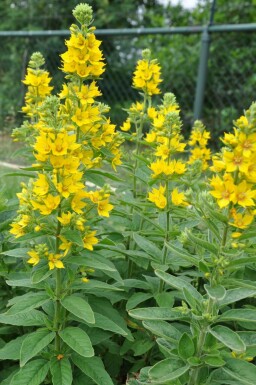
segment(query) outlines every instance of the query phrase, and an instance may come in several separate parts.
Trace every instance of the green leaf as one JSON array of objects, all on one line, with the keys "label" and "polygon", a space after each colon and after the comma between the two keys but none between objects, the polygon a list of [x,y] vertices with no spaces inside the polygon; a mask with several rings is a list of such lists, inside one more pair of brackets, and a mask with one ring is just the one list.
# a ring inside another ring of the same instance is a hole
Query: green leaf
[{"label": "green leaf", "polygon": [[133,355],[136,357],[136,356],[140,356],[144,354],[150,350],[155,344],[155,342],[151,340],[147,339],[140,339],[133,342],[132,341],[131,349],[132,349],[134,353]]},{"label": "green leaf", "polygon": [[161,250],[152,242],[146,238],[143,237],[136,233],[135,234],[134,232],[133,237],[138,246],[152,257],[154,261],[159,262],[163,261],[162,260],[162,250]]},{"label": "green leaf", "polygon": [[192,264],[196,266],[198,266],[199,262],[198,258],[188,253],[186,250],[176,247],[172,244],[165,242],[165,246],[173,253],[178,257],[181,259],[191,263]]},{"label": "green leaf", "polygon": [[47,322],[47,318],[45,314],[37,310],[32,310],[30,311],[12,315],[8,315],[7,313],[0,314],[0,323],[1,323],[20,326],[41,326],[46,324]]},{"label": "green leaf", "polygon": [[239,337],[241,338],[247,347],[256,347],[256,335],[255,331],[251,332],[252,331],[240,331],[242,332],[238,332]]},{"label": "green leaf", "polygon": [[126,337],[128,334],[126,330],[119,325],[118,325],[109,318],[103,315],[96,312],[94,313],[95,317],[95,323],[93,326],[104,330],[111,331],[115,333],[120,334]]},{"label": "green leaf", "polygon": [[185,288],[187,289],[187,290],[194,298],[196,300],[200,303],[204,300],[201,294],[186,280],[180,277],[176,277],[172,275],[156,269],[155,273],[157,276],[163,280],[169,285],[181,291]]},{"label": "green leaf", "polygon": [[162,292],[154,295],[154,297],[158,306],[161,307],[167,307],[172,308],[174,304],[174,296],[169,292]]},{"label": "green leaf", "polygon": [[95,175],[100,175],[115,181],[121,182],[124,181],[115,175],[115,174],[108,172],[100,170],[91,169],[86,171],[86,175],[90,175],[88,176]]},{"label": "green leaf", "polygon": [[186,234],[188,238],[194,245],[198,245],[202,247],[203,249],[207,250],[214,255],[218,255],[218,249],[214,244],[200,238],[196,236],[190,231],[186,231]]},{"label": "green leaf", "polygon": [[109,375],[105,369],[101,359],[98,357],[86,358],[79,356],[75,354],[72,354],[72,360],[77,367],[85,374],[90,378],[98,385],[114,385]]},{"label": "green leaf", "polygon": [[48,277],[52,275],[53,271],[54,270],[49,270],[49,268],[48,264],[45,264],[41,266],[36,266],[32,274],[31,281],[34,284],[36,284],[43,281],[48,278]]},{"label": "green leaf", "polygon": [[208,366],[215,367],[221,367],[225,365],[226,363],[221,357],[217,356],[205,356],[203,359],[203,360]]},{"label": "green leaf", "polygon": [[246,350],[246,347],[244,343],[237,333],[227,327],[220,325],[218,325],[208,331],[217,339],[232,350],[242,353]]},{"label": "green leaf", "polygon": [[69,311],[71,313],[89,323],[95,323],[95,319],[93,311],[90,305],[83,298],[73,295],[66,297],[60,301],[63,307]]},{"label": "green leaf", "polygon": [[19,258],[22,258],[27,257],[27,252],[32,249],[26,248],[18,248],[14,249],[1,252],[0,254],[2,254],[8,256]]},{"label": "green leaf", "polygon": [[129,315],[134,318],[136,319],[143,320],[174,320],[183,319],[187,317],[181,312],[176,310],[172,310],[168,308],[164,308],[153,307],[149,308],[143,308],[131,310],[129,311]]},{"label": "green leaf", "polygon": [[180,339],[178,345],[178,349],[179,355],[182,359],[186,360],[194,355],[195,349],[193,341],[190,335],[184,332]]},{"label": "green leaf", "polygon": [[238,321],[251,322],[256,322],[256,310],[252,309],[231,309],[233,310],[229,310],[224,313],[218,318],[218,322],[221,321],[221,322],[226,321],[235,321],[240,322]]},{"label": "green leaf", "polygon": [[84,247],[84,245],[82,237],[80,232],[79,231],[67,229],[67,230],[62,231],[61,235],[62,235],[69,241],[81,247]]},{"label": "green leaf", "polygon": [[231,289],[226,291],[226,293],[225,297],[221,300],[219,302],[219,307],[222,307],[249,297],[256,295],[256,289],[252,289],[242,288],[238,287],[240,288]]},{"label": "green leaf", "polygon": [[111,261],[106,261],[106,259],[101,255],[97,253],[93,252],[91,256],[90,251],[85,251],[87,252],[82,252],[77,256],[71,256],[66,259],[65,258],[66,263],[70,263],[84,266],[85,265],[91,268],[97,269],[105,271],[111,271],[115,272],[116,270],[115,266],[114,265]]},{"label": "green leaf", "polygon": [[115,286],[112,284],[108,284],[104,282],[93,279],[89,279],[91,280],[85,284],[86,283],[81,283],[81,280],[79,280],[79,282],[73,284],[72,288],[79,289],[83,289],[88,292],[92,291],[92,292],[96,289],[100,289],[103,291],[123,291],[123,289]]},{"label": "green leaf", "polygon": [[207,284],[205,284],[204,287],[206,291],[210,298],[214,299],[215,300],[223,300],[226,294],[226,291],[224,287],[220,285],[218,286],[213,287]]},{"label": "green leaf", "polygon": [[237,380],[240,381],[239,384],[248,385],[255,385],[256,373],[256,366],[253,364],[237,359],[228,359],[226,363],[226,366],[222,368],[224,372],[225,372]]},{"label": "green leaf", "polygon": [[139,304],[145,301],[150,298],[152,298],[152,295],[148,293],[140,292],[136,292],[138,293],[134,293],[128,300],[126,304],[126,310],[128,310],[132,309],[138,305]]},{"label": "green leaf", "polygon": [[73,378],[72,374],[72,370],[71,366],[70,361],[66,358],[65,357],[60,360],[59,360],[55,357],[51,359],[50,364],[50,369],[52,376],[52,384],[55,385],[72,385]]},{"label": "green leaf", "polygon": [[173,358],[168,358],[159,362],[156,364],[151,368],[150,367],[149,374],[150,384],[155,385],[168,384],[172,381],[180,377],[189,370],[190,366],[188,365],[184,366],[184,362],[180,360],[176,360],[176,359],[172,357]]},{"label": "green leaf", "polygon": [[28,293],[22,296],[18,297],[12,299],[12,302],[15,301],[14,305],[4,314],[11,315],[17,314],[23,312],[28,312],[28,311],[39,307],[50,300],[49,296],[45,293],[43,292],[40,292],[36,293]]},{"label": "green leaf", "polygon": [[86,332],[81,329],[77,327],[72,327],[70,326],[59,332],[59,335],[61,338],[71,349],[79,354],[84,357],[91,357],[94,355],[94,351],[90,340]]},{"label": "green leaf", "polygon": [[169,341],[176,343],[177,343],[181,335],[181,332],[172,325],[165,321],[158,321],[160,320],[155,321],[151,321],[147,320],[149,321],[143,321],[143,325],[146,329],[150,330],[153,334],[164,338]]},{"label": "green leaf", "polygon": [[19,360],[20,358],[20,351],[23,340],[27,337],[27,333],[26,335],[23,335],[5,344],[0,350],[0,360]]},{"label": "green leaf", "polygon": [[34,360],[28,363],[25,367],[21,368],[19,372],[13,377],[10,385],[38,385],[42,384],[48,372],[49,368],[49,362],[45,360],[41,359],[37,359],[39,360]]},{"label": "green leaf", "polygon": [[194,357],[196,356],[188,358],[188,360],[187,360],[190,366],[195,367],[196,367],[202,364],[202,362],[200,358],[198,357]]},{"label": "green leaf", "polygon": [[51,343],[55,336],[55,332],[50,332],[47,330],[37,330],[37,331],[28,335],[23,342],[21,347],[20,354],[20,366],[23,367],[30,359],[34,357],[42,350]]}]

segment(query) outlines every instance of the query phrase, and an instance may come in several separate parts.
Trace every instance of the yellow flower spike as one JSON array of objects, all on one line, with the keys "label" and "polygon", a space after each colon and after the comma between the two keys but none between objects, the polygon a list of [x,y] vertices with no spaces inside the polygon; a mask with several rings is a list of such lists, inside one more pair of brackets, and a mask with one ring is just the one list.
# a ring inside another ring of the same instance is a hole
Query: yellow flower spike
[{"label": "yellow flower spike", "polygon": [[60,269],[65,268],[63,262],[59,259],[63,257],[63,255],[59,254],[50,253],[48,257],[48,261],[49,269],[52,270],[55,268],[56,268]]},{"label": "yellow flower spike", "polygon": [[83,239],[84,247],[85,248],[92,251],[93,250],[93,246],[97,244],[99,242],[97,238],[95,237],[96,231],[92,231],[84,235]]},{"label": "yellow flower spike", "polygon": [[81,280],[83,283],[88,283],[90,280],[86,277],[82,277]]}]

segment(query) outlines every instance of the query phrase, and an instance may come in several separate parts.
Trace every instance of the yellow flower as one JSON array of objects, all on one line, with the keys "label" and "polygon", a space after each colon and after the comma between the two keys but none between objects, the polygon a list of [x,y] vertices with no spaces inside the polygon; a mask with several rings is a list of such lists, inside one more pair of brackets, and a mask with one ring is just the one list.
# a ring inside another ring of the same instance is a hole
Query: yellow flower
[{"label": "yellow flower", "polygon": [[25,233],[24,226],[23,226],[18,223],[15,222],[11,224],[12,230],[11,228],[10,233],[14,235],[16,239],[17,238],[20,237],[24,235],[25,235]]},{"label": "yellow flower", "polygon": [[129,117],[123,124],[120,128],[122,131],[129,131],[131,127],[131,122]]},{"label": "yellow flower", "polygon": [[163,209],[165,208],[167,204],[167,200],[165,196],[164,195],[166,188],[160,184],[159,189],[153,188],[151,193],[150,191],[149,194],[148,200],[154,203],[158,208]]},{"label": "yellow flower", "polygon": [[67,240],[65,237],[60,235],[59,238],[60,236],[61,242],[61,246],[60,244],[59,249],[64,251],[64,256],[66,256],[69,251],[70,250],[72,246],[72,242]]},{"label": "yellow flower", "polygon": [[147,133],[145,140],[145,141],[149,143],[153,143],[156,139],[156,133],[154,132],[150,132],[152,133]]},{"label": "yellow flower", "polygon": [[97,244],[98,243],[98,239],[95,237],[96,231],[92,231],[88,233],[83,237],[84,248],[85,248],[92,251],[93,249],[93,245]]},{"label": "yellow flower", "polygon": [[239,185],[235,186],[234,192],[232,195],[232,200],[234,204],[238,203],[240,206],[245,207],[250,206],[254,206],[255,204],[254,200],[253,200],[256,196],[256,190],[251,190],[250,187],[244,179]]},{"label": "yellow flower", "polygon": [[169,157],[170,153],[170,149],[167,145],[163,144],[159,146],[158,146],[156,150],[155,155],[159,157],[162,157],[163,160],[167,159]]},{"label": "yellow flower", "polygon": [[63,257],[62,256],[61,254],[56,254],[50,253],[48,257],[48,261],[49,269],[52,270],[56,267],[57,268],[59,269],[64,268],[63,262],[59,259]]},{"label": "yellow flower", "polygon": [[233,193],[235,189],[234,182],[232,177],[227,179],[228,180],[223,180],[218,176],[214,176],[209,184],[215,189],[214,191],[210,191],[210,194],[216,198],[217,200],[218,205],[222,208],[228,206],[228,205],[232,200],[233,202]]},{"label": "yellow flower", "polygon": [[176,188],[172,191],[171,195],[171,199],[173,204],[177,206],[187,206],[189,205],[187,201],[186,200],[185,194],[183,192],[179,192],[177,188]]},{"label": "yellow flower", "polygon": [[109,217],[109,213],[113,208],[114,207],[111,203],[110,205],[109,202],[106,198],[106,200],[102,200],[98,202],[98,213],[100,216]]},{"label": "yellow flower", "polygon": [[241,132],[238,137],[238,143],[237,148],[236,146],[237,151],[241,151],[241,152],[245,158],[249,158],[256,150],[256,134],[251,134],[247,136],[245,133]]},{"label": "yellow flower", "polygon": [[39,210],[42,215],[49,215],[59,206],[60,200],[60,196],[53,196],[52,194],[48,194],[47,197],[44,198],[43,203],[41,203],[32,200],[31,203],[33,207],[35,210]]},{"label": "yellow flower", "polygon": [[30,250],[32,251],[28,251],[27,254],[31,257],[28,261],[27,259],[27,263],[32,264],[34,266],[38,264],[40,260],[40,256],[39,255],[35,250]]},{"label": "yellow flower", "polygon": [[237,213],[233,216],[234,222],[230,222],[229,224],[240,229],[246,229],[252,222],[254,218],[254,216],[250,214],[247,214]]},{"label": "yellow flower", "polygon": [[243,153],[241,152],[236,151],[236,150],[233,152],[225,150],[223,154],[223,160],[226,166],[226,171],[229,172],[233,172],[237,170],[246,173],[248,169],[248,160],[244,158]]},{"label": "yellow flower", "polygon": [[86,194],[84,191],[78,191],[74,196],[71,202],[71,206],[72,210],[76,212],[78,214],[82,214],[83,211],[82,210],[86,205],[86,203],[81,200],[84,198],[85,198]]},{"label": "yellow flower", "polygon": [[69,212],[65,213],[63,212],[60,217],[57,217],[57,218],[62,225],[65,226],[69,225],[70,222],[72,217],[72,213],[68,211]]},{"label": "yellow flower", "polygon": [[49,190],[49,184],[48,184],[46,176],[43,174],[38,174],[38,180],[33,183],[33,192],[34,194],[39,196],[43,196],[47,194]]}]

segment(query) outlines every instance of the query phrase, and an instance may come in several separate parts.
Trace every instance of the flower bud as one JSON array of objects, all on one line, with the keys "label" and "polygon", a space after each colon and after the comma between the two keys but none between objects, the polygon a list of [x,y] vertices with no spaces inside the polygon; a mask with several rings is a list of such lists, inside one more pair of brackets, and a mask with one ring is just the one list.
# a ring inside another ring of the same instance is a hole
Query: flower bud
[{"label": "flower bud", "polygon": [[87,26],[89,26],[92,21],[93,12],[92,7],[87,4],[83,3],[81,3],[76,6],[73,11],[73,15],[79,23],[83,25],[84,24]]}]

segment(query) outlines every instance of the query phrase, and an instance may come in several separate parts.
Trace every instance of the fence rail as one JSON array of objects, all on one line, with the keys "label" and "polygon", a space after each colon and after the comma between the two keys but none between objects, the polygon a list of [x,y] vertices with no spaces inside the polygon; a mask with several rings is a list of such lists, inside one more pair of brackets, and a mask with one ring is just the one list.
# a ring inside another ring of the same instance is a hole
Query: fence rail
[{"label": "fence rail", "polygon": [[[247,108],[254,97],[256,82],[254,65],[256,50],[256,23],[216,25],[209,24],[205,26],[158,28],[110,29],[95,30],[96,35],[103,41],[102,45],[107,64],[106,73],[100,83],[103,93],[104,101],[114,106],[113,113],[118,122],[125,114],[119,112],[138,96],[136,91],[131,88],[131,78],[135,63],[142,49],[148,46],[152,48],[153,56],[158,57],[163,69],[163,90],[175,92],[182,108],[185,125],[190,125],[194,119],[203,118],[208,125],[224,129],[228,120],[235,117],[242,112],[243,108]],[[0,60],[0,72],[1,78],[6,80],[0,86],[0,117],[2,127],[16,118],[15,112],[22,104],[24,89],[21,83],[29,56],[34,51],[40,50],[45,56],[48,69],[54,77],[60,64],[58,54],[65,51],[64,40],[69,34],[69,30],[52,30],[50,31],[0,31],[0,38],[2,49],[2,54]],[[20,52],[20,62],[15,64],[11,62]],[[56,89],[61,82],[60,75],[57,75]],[[10,79],[12,91],[8,92]]]}]

